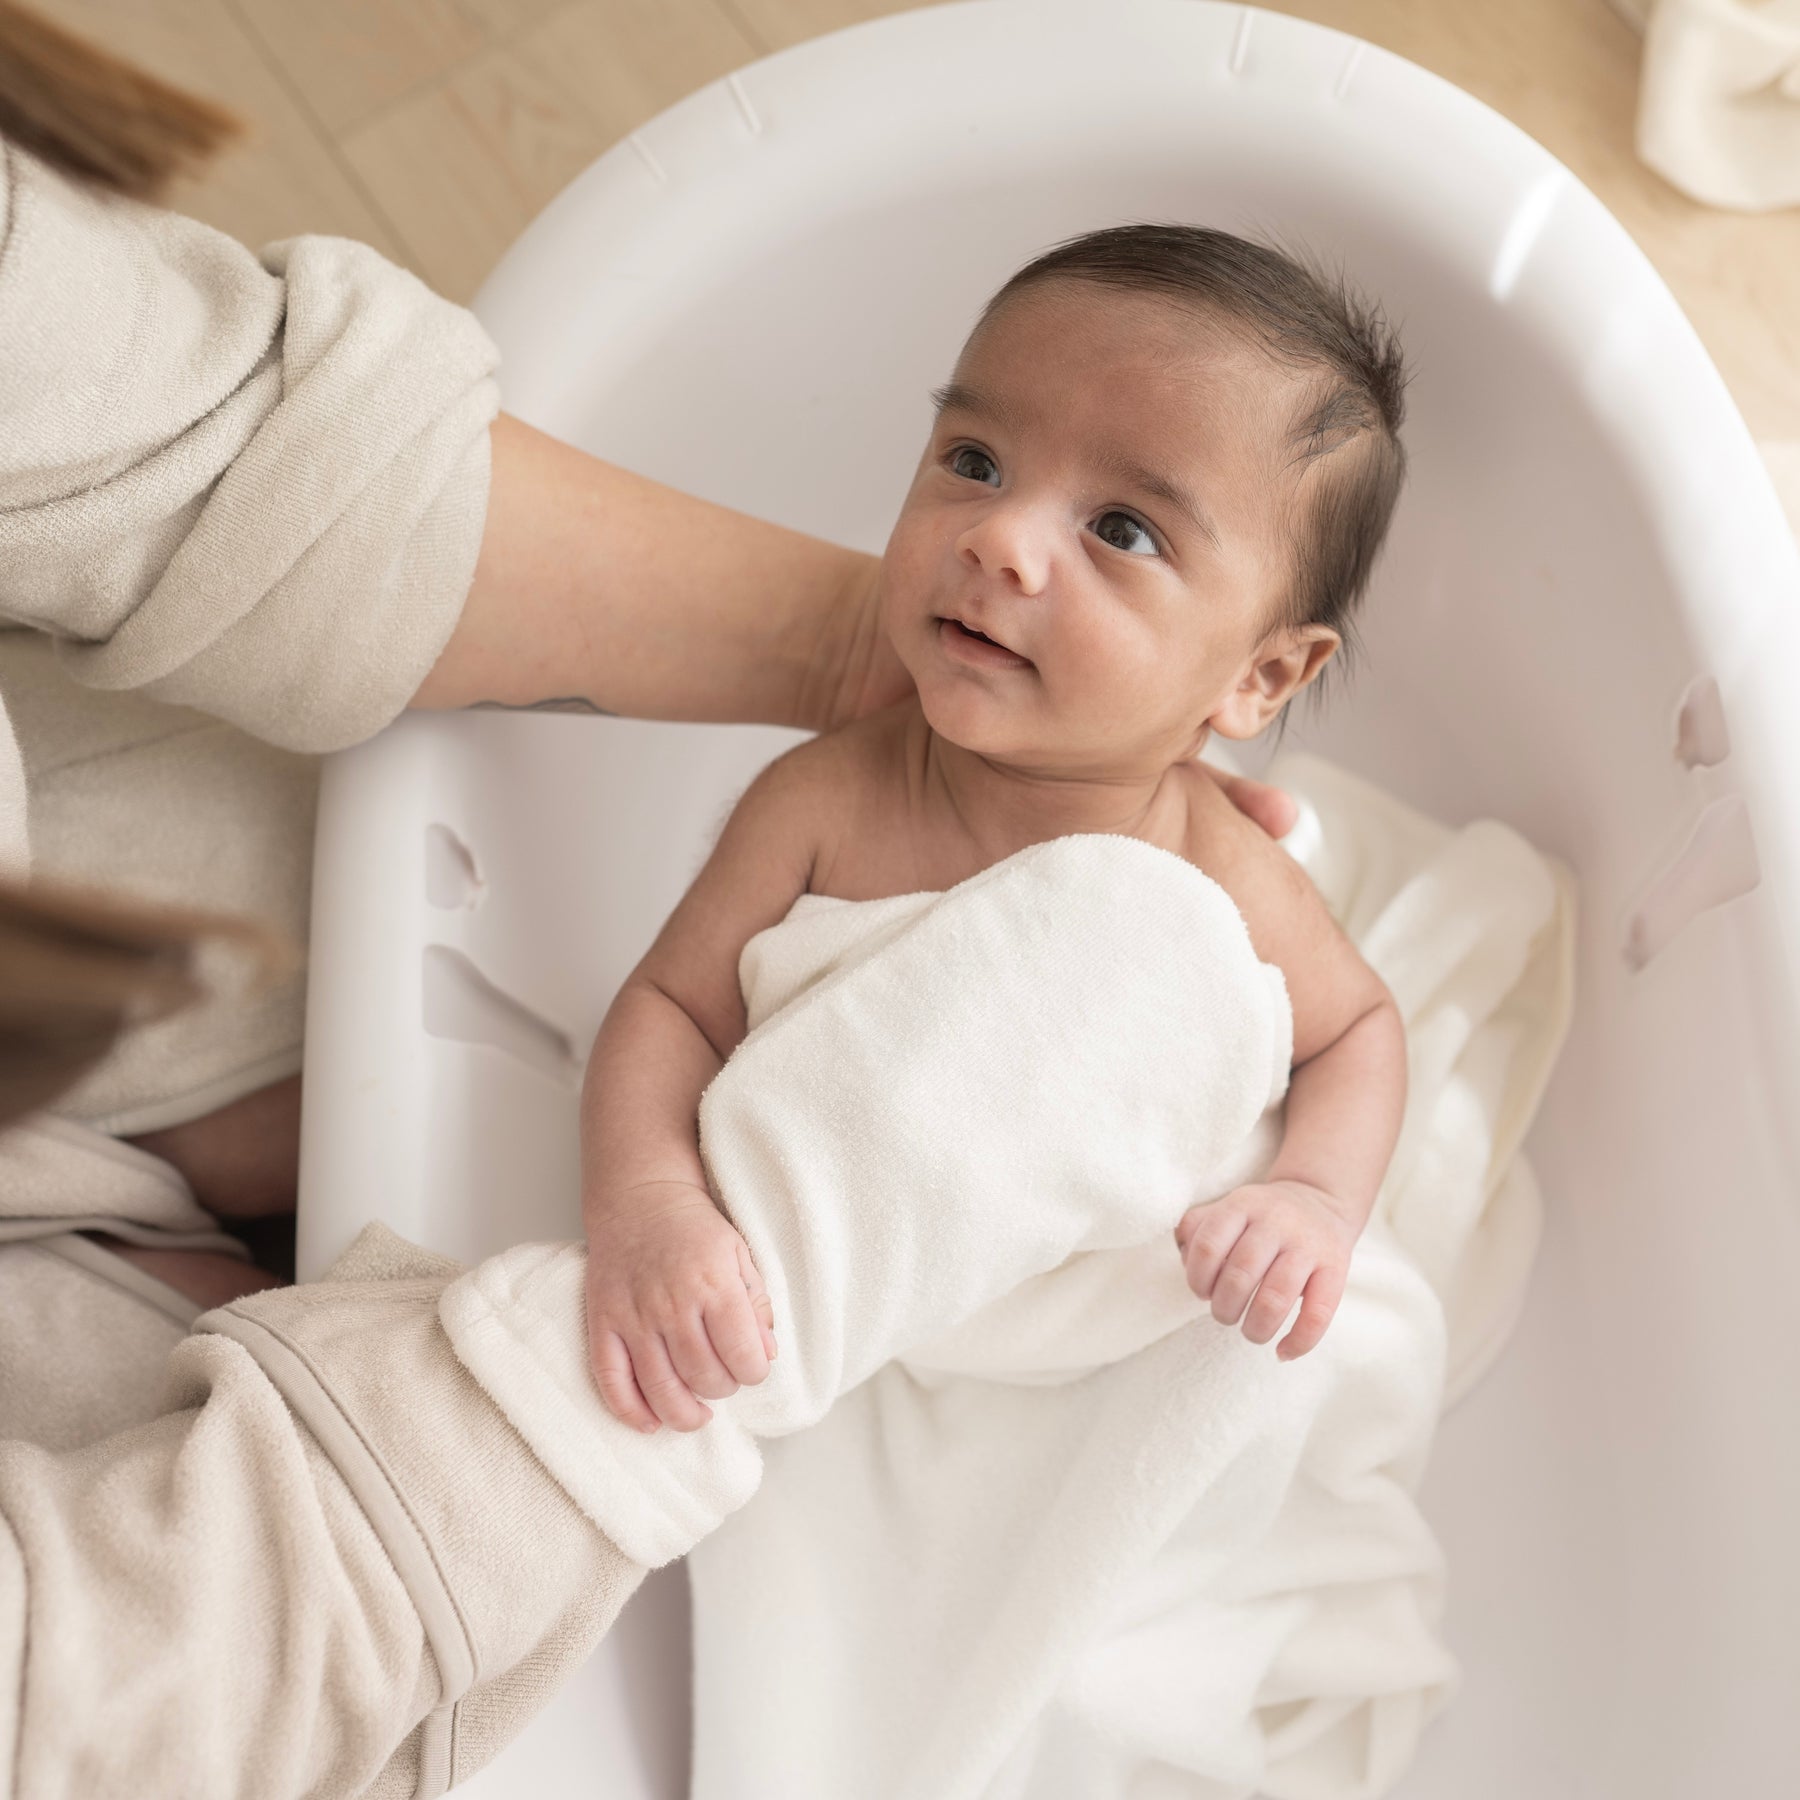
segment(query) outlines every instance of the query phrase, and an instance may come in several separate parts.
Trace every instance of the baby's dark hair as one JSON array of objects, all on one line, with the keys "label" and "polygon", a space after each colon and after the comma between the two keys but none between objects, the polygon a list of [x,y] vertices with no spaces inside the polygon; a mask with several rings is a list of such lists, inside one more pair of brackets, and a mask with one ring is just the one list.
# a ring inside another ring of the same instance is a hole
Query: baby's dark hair
[{"label": "baby's dark hair", "polygon": [[987,304],[982,322],[1019,291],[1052,280],[1076,280],[1174,298],[1243,328],[1278,361],[1315,376],[1289,430],[1294,462],[1310,465],[1311,504],[1294,531],[1294,579],[1286,604],[1271,626],[1327,625],[1351,645],[1351,620],[1384,539],[1404,478],[1406,459],[1399,437],[1407,376],[1398,339],[1378,306],[1300,257],[1214,229],[1176,224],[1131,224],[1088,233],[1055,246],[1015,273]]}]

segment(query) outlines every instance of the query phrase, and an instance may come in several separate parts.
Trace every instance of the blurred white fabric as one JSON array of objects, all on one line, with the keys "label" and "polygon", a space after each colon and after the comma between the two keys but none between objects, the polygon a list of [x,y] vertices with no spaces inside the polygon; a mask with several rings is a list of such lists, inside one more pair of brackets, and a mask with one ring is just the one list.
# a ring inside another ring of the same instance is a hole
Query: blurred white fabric
[{"label": "blurred white fabric", "polygon": [[1764,211],[1800,204],[1800,0],[1614,0],[1620,11],[1642,20],[1645,30],[1636,145],[1643,161],[1681,191],[1704,203],[1733,210]]}]

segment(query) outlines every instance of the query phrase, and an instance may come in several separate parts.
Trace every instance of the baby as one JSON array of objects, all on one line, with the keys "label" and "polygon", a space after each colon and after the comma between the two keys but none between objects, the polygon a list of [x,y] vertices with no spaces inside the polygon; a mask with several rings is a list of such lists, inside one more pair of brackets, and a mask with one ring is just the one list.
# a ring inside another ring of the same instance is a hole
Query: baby
[{"label": "baby", "polygon": [[598,1389],[616,1417],[645,1431],[698,1428],[712,1416],[706,1402],[763,1379],[777,1350],[769,1301],[744,1242],[710,1196],[696,1140],[699,1097],[746,1032],[739,954],[807,892],[858,901],[949,888],[1034,843],[1074,833],[1126,834],[1183,856],[1218,883],[1241,911],[1258,955],[1284,972],[1294,1018],[1293,1070],[1282,1145],[1265,1179],[1190,1210],[1175,1231],[1188,1282],[1218,1320],[1264,1344],[1300,1304],[1278,1356],[1304,1355],[1325,1333],[1399,1131],[1406,1049],[1393,999],[1338,929],[1305,875],[1194,760],[1211,733],[1247,740],[1269,725],[1340,649],[1404,475],[1400,351],[1376,313],[1283,255],[1214,230],[1131,225],[1072,240],[1023,268],[992,299],[961,354],[880,568],[881,619],[917,697],[802,745],[764,770],[736,806],[709,860],[609,1009],[590,1058],[581,1111],[589,1350]]}]

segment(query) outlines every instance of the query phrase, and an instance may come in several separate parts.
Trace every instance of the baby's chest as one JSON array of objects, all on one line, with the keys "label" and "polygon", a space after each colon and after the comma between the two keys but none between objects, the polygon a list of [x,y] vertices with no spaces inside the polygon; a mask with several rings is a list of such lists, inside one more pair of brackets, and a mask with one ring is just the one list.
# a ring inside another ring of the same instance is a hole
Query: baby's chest
[{"label": "baby's chest", "polygon": [[982,861],[947,832],[896,810],[887,816],[846,824],[824,835],[809,891],[844,900],[870,900],[905,894],[946,891],[981,871]]}]

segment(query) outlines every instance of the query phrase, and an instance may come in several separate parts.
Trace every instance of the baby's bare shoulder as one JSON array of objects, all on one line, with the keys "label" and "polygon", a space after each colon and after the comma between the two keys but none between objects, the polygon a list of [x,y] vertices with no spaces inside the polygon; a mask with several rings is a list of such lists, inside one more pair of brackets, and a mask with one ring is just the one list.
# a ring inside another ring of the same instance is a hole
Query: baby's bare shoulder
[{"label": "baby's bare shoulder", "polygon": [[1323,904],[1311,880],[1275,838],[1233,804],[1222,787],[1196,763],[1182,769],[1188,801],[1188,837],[1183,854],[1231,895],[1256,938],[1259,923],[1274,929],[1316,909],[1323,914]]},{"label": "baby's bare shoulder", "polygon": [[748,786],[724,826],[721,849],[758,849],[806,871],[806,888],[819,890],[815,884],[839,863],[845,844],[866,835],[869,820],[882,816],[884,794],[903,753],[904,723],[881,713],[800,743],[770,762]]},{"label": "baby's bare shoulder", "polygon": [[774,759],[754,780],[740,803],[765,813],[792,811],[819,814],[822,808],[839,817],[844,807],[875,786],[895,764],[899,753],[900,724],[885,711],[804,741]]}]

